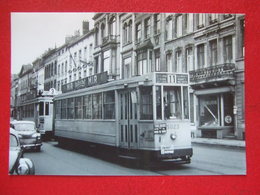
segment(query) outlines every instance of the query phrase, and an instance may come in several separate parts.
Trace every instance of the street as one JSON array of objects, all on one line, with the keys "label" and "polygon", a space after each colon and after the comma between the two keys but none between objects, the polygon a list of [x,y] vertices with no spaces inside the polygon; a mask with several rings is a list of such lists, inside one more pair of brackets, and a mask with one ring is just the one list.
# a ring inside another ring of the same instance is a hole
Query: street
[{"label": "street", "polygon": [[101,156],[86,152],[82,152],[82,150],[68,147],[60,147],[57,142],[53,141],[43,142],[43,144],[41,152],[27,151],[25,152],[24,156],[30,158],[34,162],[36,170],[35,175],[241,175],[246,174],[246,163],[245,150],[233,148],[217,147],[202,145],[193,145],[193,156],[191,160],[191,164],[179,165],[175,165],[171,163],[164,162],[154,167],[144,168],[139,168],[133,165],[135,163],[119,163],[119,160],[108,159]]}]

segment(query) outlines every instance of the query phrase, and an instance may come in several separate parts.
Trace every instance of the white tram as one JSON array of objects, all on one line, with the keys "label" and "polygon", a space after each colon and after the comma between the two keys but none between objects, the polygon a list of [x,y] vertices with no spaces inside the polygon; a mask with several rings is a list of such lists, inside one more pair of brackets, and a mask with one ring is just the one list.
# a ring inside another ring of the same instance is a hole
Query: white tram
[{"label": "white tram", "polygon": [[55,117],[54,121],[55,131],[55,135],[61,140],[68,139],[75,140],[79,140],[105,147],[110,146],[115,149],[120,157],[127,157],[146,158],[146,160],[171,160],[185,163],[189,163],[193,153],[191,145],[191,140],[189,116],[188,74],[158,73],[154,72],[146,75],[135,77],[125,80],[119,80],[102,83],[101,76],[105,80],[106,75],[95,75],[63,86],[63,94],[59,95],[54,98],[55,108]]},{"label": "white tram", "polygon": [[53,134],[53,96],[48,96],[43,95],[43,96],[31,99],[24,102],[19,106],[18,118],[19,120],[23,120],[34,121],[41,135],[48,136],[52,136]]}]

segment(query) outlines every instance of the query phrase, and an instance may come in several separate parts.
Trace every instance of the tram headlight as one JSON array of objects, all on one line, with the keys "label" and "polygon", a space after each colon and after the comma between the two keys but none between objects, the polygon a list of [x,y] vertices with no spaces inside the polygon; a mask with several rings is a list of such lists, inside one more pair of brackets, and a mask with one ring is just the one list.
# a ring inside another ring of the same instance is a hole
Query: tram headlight
[{"label": "tram headlight", "polygon": [[177,138],[177,135],[172,133],[170,136],[171,139],[174,140]]}]

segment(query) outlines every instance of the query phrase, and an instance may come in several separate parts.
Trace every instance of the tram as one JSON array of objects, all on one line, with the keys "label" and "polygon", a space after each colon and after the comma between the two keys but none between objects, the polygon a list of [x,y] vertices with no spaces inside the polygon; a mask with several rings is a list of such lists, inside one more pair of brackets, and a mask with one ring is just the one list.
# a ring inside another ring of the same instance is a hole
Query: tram
[{"label": "tram", "polygon": [[52,137],[53,135],[53,95],[43,95],[38,97],[22,102],[20,106],[19,105],[18,118],[20,120],[26,120],[35,122],[36,126],[43,137]]},{"label": "tram", "polygon": [[82,141],[106,147],[108,146],[116,150],[119,157],[142,159],[145,157],[146,160],[174,161],[182,163],[189,163],[193,153],[191,145],[191,139],[189,117],[189,75],[185,73],[153,72],[145,75],[122,80],[107,81],[107,73],[105,72],[82,79],[62,86],[62,94],[55,96],[54,101],[55,108],[54,121],[55,135],[61,143],[65,139]]}]

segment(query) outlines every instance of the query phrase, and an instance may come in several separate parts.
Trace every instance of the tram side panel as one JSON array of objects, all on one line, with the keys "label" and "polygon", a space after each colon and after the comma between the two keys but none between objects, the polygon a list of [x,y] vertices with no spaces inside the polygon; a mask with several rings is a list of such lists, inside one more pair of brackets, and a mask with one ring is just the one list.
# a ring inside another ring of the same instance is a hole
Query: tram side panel
[{"label": "tram side panel", "polygon": [[56,118],[55,123],[55,136],[78,140],[95,143],[112,146],[116,146],[116,125],[115,121],[78,121],[74,122],[73,120],[57,120]]}]

